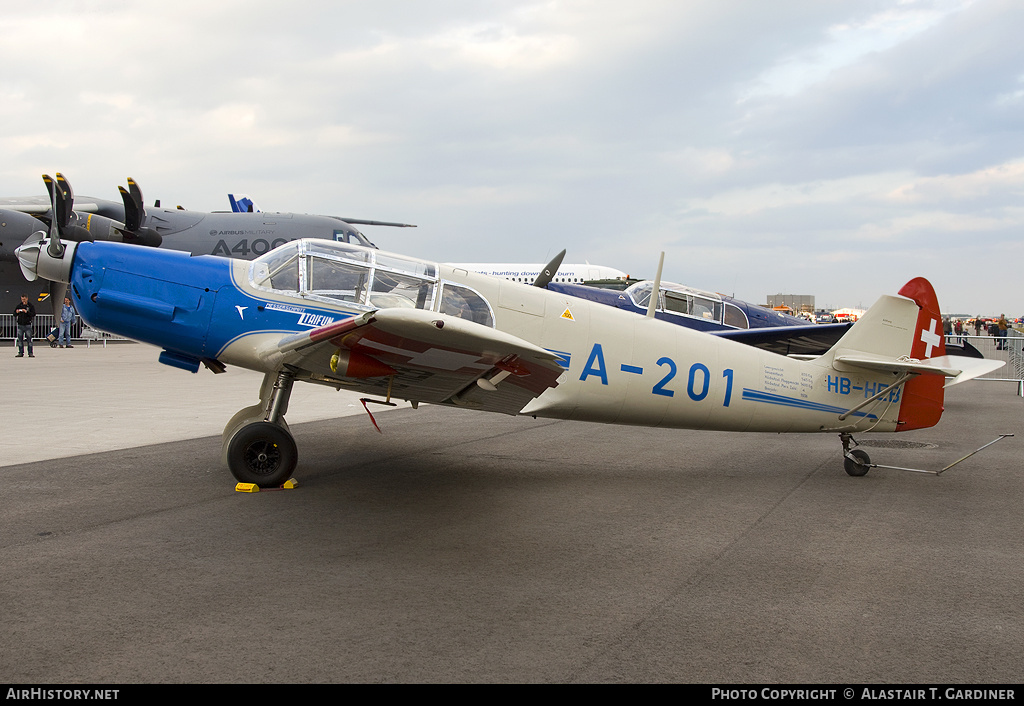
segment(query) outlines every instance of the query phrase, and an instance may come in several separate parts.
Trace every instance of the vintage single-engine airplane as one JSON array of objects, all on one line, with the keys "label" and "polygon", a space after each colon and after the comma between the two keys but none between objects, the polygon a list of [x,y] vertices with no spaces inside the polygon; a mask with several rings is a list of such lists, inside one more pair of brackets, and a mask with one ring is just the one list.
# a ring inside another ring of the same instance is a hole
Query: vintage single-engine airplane
[{"label": "vintage single-engine airplane", "polygon": [[82,319],[97,328],[161,347],[160,362],[194,372],[203,365],[217,373],[232,364],[264,373],[259,402],[236,413],[223,430],[223,452],[228,467],[240,482],[279,487],[296,469],[298,453],[285,419],[293,383],[301,381],[361,391],[391,405],[395,399],[505,413],[628,425],[738,431],[829,432],[841,435],[847,473],[860,476],[873,466],[851,436],[856,432],[913,430],[933,426],[941,419],[945,378],[957,383],[999,367],[1002,362],[945,356],[939,311],[932,285],[918,277],[905,285],[898,296],[884,296],[826,354],[808,360],[788,357],[611,307],[445,265],[344,243],[313,239],[292,241],[252,261],[202,256],[103,242],[67,242],[40,235],[17,251],[25,275],[66,282]]}]

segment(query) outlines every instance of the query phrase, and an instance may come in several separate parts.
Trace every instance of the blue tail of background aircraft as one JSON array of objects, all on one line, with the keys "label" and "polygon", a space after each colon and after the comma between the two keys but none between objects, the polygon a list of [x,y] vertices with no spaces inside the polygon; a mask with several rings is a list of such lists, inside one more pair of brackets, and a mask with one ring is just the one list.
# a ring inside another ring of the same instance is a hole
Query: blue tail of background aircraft
[{"label": "blue tail of background aircraft", "polygon": [[227,194],[231,205],[232,212],[240,213],[253,212],[261,212],[261,210],[247,195],[241,194],[237,196],[233,194]]}]

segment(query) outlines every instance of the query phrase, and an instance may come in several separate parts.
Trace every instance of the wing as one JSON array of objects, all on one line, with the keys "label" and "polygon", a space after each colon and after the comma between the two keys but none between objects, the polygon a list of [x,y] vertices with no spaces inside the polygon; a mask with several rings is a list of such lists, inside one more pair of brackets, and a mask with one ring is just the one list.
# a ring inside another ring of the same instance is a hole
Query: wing
[{"label": "wing", "polygon": [[[48,196],[31,196],[29,197],[0,197],[0,208],[32,214],[45,214],[50,211],[51,205]],[[86,198],[80,200],[76,199],[73,209],[78,212],[95,213],[100,211],[99,204]]]},{"label": "wing", "polygon": [[801,326],[770,327],[723,331],[710,331],[709,333],[784,355],[816,356],[825,353],[843,336],[852,324],[844,323],[841,324],[813,324]]},{"label": "wing", "polygon": [[524,340],[480,324],[434,312],[403,308],[379,310],[283,338],[260,354],[276,365],[285,365],[306,373],[310,380],[420,402],[466,406],[483,410],[516,414],[531,400],[557,384],[556,380],[563,371],[555,354]]}]

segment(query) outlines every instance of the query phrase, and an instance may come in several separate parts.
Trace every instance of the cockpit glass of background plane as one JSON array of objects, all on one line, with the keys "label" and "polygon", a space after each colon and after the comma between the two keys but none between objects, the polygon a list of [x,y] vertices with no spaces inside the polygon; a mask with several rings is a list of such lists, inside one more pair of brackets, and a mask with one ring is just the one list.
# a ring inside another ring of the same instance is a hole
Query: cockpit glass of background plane
[{"label": "cockpit glass of background plane", "polygon": [[730,326],[742,329],[749,329],[749,323],[744,312],[734,305],[726,303],[724,310],[724,324]]},{"label": "cockpit glass of background plane", "polygon": [[642,282],[628,288],[627,293],[632,298],[635,305],[639,307],[646,307],[649,305],[651,294],[653,290],[653,283],[649,282]]}]

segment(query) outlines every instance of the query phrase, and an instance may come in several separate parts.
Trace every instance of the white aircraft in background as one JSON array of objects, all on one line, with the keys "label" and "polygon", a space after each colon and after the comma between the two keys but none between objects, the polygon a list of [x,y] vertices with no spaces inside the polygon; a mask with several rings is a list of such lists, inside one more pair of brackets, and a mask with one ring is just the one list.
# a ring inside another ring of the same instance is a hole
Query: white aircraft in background
[{"label": "white aircraft in background", "polygon": [[[533,284],[547,265],[535,264],[501,263],[445,263],[453,267],[525,284]],[[581,284],[585,281],[619,279],[625,279],[629,276],[620,270],[609,267],[586,263],[582,264],[561,264],[550,281],[552,282]]]},{"label": "white aircraft in background", "polygon": [[[525,284],[532,284],[548,265],[515,263],[446,263],[453,267]],[[595,280],[626,279],[628,275],[618,269],[586,263],[582,264],[560,264],[554,276],[545,280],[562,283],[579,283]],[[246,194],[229,194],[228,196],[232,211],[237,213],[254,212],[261,212],[261,208]]]}]

